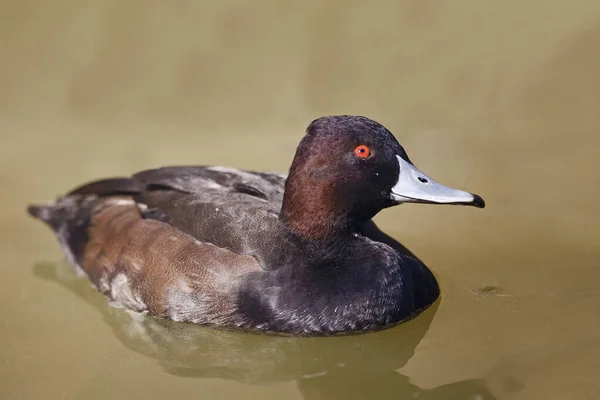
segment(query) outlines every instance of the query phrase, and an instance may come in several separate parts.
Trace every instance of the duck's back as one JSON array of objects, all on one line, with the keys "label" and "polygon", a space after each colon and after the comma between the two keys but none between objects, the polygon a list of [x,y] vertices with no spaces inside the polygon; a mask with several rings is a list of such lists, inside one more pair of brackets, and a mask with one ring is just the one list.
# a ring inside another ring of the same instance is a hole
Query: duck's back
[{"label": "duck's back", "polygon": [[160,169],[143,171],[132,177],[147,188],[134,197],[139,204],[143,204],[148,208],[143,213],[145,217],[164,221],[199,240],[211,243],[239,254],[259,254],[261,245],[269,241],[264,237],[275,233],[281,208],[286,177],[277,174],[252,172],[223,167],[169,167]]},{"label": "duck's back", "polygon": [[252,254],[260,244],[262,235],[268,234],[277,223],[285,179],[281,175],[249,172],[219,167],[169,167],[143,171],[131,177],[96,181],[75,189],[52,205],[30,207],[31,214],[47,222],[54,230],[68,258],[78,269],[86,274],[99,290],[121,306],[173,319],[201,323],[228,325],[243,325],[235,314],[238,288],[241,277],[263,268]]}]

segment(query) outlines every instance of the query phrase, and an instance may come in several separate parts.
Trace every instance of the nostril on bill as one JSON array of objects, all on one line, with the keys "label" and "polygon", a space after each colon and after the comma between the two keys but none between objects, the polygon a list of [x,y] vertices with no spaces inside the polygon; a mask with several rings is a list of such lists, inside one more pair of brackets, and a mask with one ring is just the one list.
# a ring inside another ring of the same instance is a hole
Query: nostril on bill
[{"label": "nostril on bill", "polygon": [[423,183],[427,183],[429,182],[426,178],[422,177],[418,177],[418,180]]}]

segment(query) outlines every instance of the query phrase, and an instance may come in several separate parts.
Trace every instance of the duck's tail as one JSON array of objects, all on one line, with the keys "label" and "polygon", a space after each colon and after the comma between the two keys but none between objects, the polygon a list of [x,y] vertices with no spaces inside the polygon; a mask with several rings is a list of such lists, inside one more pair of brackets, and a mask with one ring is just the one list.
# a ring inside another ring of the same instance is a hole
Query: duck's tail
[{"label": "duck's tail", "polygon": [[53,231],[58,232],[63,225],[68,224],[79,223],[82,221],[87,220],[89,216],[90,207],[95,199],[95,196],[68,196],[60,198],[53,203],[44,205],[38,204],[32,204],[27,207],[27,211],[29,215],[46,223]]},{"label": "duck's tail", "polygon": [[34,205],[36,204],[27,206],[27,211],[29,215],[44,222],[56,231],[58,228],[59,222],[58,224],[59,219],[56,218],[56,204],[46,205]]},{"label": "duck's tail", "polygon": [[80,265],[80,258],[82,250],[87,243],[88,238],[87,233],[87,229],[89,225],[90,214],[96,200],[96,196],[67,196],[60,198],[53,203],[44,205],[36,204],[28,205],[27,210],[28,214],[37,219],[41,220],[51,228],[59,242],[66,257],[70,264],[74,266],[79,273],[83,271]]},{"label": "duck's tail", "polygon": [[72,190],[55,201],[54,203],[43,205],[32,204],[27,207],[27,212],[33,217],[42,220],[55,231],[56,231],[65,223],[74,219],[80,219],[82,211],[86,216],[90,203],[98,197],[121,194],[134,194],[139,193],[141,184],[129,178],[108,178],[87,183]]}]

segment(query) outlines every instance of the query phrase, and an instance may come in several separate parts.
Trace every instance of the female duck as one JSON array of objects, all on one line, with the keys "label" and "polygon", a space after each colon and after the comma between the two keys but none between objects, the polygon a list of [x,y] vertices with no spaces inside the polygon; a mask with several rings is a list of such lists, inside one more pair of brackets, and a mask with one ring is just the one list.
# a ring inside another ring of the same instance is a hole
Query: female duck
[{"label": "female duck", "polygon": [[28,212],[52,227],[69,261],[94,284],[97,289],[119,306],[155,316],[202,324],[303,334],[322,334],[382,329],[414,317],[433,303],[439,295],[437,282],[428,268],[401,245],[377,229],[371,219],[384,208],[407,202],[459,204],[485,207],[479,196],[442,186],[421,172],[412,164],[404,150],[387,129],[368,118],[355,116],[331,116],[312,121],[299,145],[287,178],[276,174],[252,172],[222,167],[191,166],[169,167],[143,171],[130,177],[96,181],[77,188],[48,206],[30,206]]}]

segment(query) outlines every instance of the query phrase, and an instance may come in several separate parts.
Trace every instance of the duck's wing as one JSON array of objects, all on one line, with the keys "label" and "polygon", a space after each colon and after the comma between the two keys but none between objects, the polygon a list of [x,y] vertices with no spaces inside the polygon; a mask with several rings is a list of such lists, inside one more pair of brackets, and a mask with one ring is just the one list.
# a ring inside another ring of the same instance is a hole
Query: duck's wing
[{"label": "duck's wing", "polygon": [[133,198],[128,195],[116,195],[100,196],[93,194],[74,194],[61,198],[51,206],[33,206],[28,209],[32,215],[45,221],[54,229],[69,261],[88,277],[97,289],[119,305],[129,309],[175,320],[209,324],[242,325],[243,321],[237,314],[237,289],[241,278],[261,269],[255,257],[235,253],[206,242],[200,241],[164,222],[144,218]]},{"label": "duck's wing", "polygon": [[48,206],[30,206],[30,214],[46,222],[53,228],[69,261],[81,272],[85,273],[99,290],[117,303],[127,308],[173,319],[195,322],[239,325],[244,322],[235,319],[238,280],[247,274],[261,270],[261,266],[250,250],[260,239],[261,232],[269,232],[268,225],[276,223],[281,203],[285,178],[277,174],[255,173],[217,167],[169,167],[139,172],[131,177],[100,180],[78,187]]},{"label": "duck's wing", "polygon": [[137,173],[130,178],[120,178],[91,182],[72,191],[68,195],[78,195],[91,194],[102,196],[112,196],[120,194],[131,195],[140,208],[143,217],[164,222],[200,241],[204,241],[240,254],[255,254],[262,244],[268,242],[268,236],[272,234],[277,223],[283,197],[285,176],[279,174],[247,171],[224,167],[202,166],[180,166],[146,170]]}]

